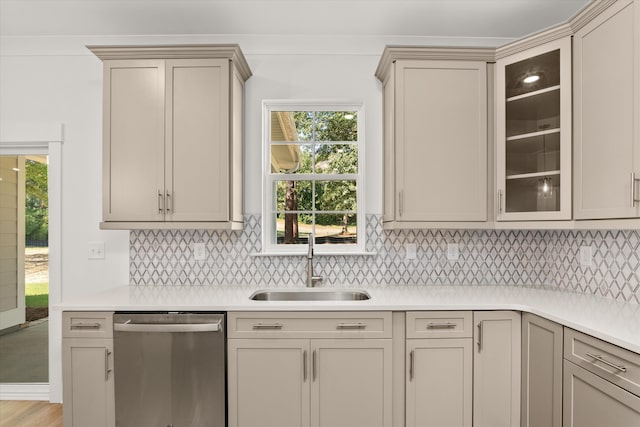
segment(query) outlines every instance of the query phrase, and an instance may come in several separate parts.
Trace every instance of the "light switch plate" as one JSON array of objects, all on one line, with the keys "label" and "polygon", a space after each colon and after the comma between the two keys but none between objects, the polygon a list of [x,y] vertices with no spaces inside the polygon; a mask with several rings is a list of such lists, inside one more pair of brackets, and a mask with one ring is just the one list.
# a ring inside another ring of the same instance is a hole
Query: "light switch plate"
[{"label": "light switch plate", "polygon": [[591,267],[592,265],[592,261],[593,257],[592,250],[591,246],[581,246],[580,249],[580,265],[584,267]]},{"label": "light switch plate", "polygon": [[405,245],[406,255],[406,259],[409,260],[415,260],[417,257],[417,245],[414,243],[406,243]]},{"label": "light switch plate", "polygon": [[459,247],[458,243],[448,243],[447,246],[447,259],[450,261],[455,261],[459,259]]},{"label": "light switch plate", "polygon": [[88,242],[88,259],[105,259],[105,242],[95,241],[97,242]]},{"label": "light switch plate", "polygon": [[206,250],[205,245],[202,241],[198,243],[193,243],[193,256],[196,261],[205,260],[206,256]]}]

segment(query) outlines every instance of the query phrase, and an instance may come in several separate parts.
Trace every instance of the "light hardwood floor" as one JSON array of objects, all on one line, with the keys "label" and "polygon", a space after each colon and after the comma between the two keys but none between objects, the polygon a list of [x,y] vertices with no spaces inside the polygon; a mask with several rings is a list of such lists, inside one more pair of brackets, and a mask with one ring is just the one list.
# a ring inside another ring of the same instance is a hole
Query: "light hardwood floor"
[{"label": "light hardwood floor", "polygon": [[63,423],[62,412],[62,404],[51,404],[47,402],[39,401],[0,401],[0,427],[62,427]]}]

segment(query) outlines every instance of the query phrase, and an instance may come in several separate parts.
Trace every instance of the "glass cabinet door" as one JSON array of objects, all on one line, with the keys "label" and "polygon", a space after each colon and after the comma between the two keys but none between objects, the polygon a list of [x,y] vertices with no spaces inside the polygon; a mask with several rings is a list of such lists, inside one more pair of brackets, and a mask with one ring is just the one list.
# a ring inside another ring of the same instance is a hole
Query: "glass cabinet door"
[{"label": "glass cabinet door", "polygon": [[498,141],[498,220],[525,220],[570,219],[571,215],[570,193],[571,183],[570,169],[571,161],[570,39],[568,38],[502,59],[497,63]]}]

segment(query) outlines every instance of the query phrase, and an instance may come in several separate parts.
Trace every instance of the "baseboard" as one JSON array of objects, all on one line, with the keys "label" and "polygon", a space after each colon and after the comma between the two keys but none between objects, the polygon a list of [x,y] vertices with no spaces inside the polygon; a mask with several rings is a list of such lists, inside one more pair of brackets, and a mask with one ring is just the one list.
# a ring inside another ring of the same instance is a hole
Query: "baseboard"
[{"label": "baseboard", "polygon": [[50,387],[48,383],[0,383],[0,400],[18,400],[49,401],[49,391]]}]

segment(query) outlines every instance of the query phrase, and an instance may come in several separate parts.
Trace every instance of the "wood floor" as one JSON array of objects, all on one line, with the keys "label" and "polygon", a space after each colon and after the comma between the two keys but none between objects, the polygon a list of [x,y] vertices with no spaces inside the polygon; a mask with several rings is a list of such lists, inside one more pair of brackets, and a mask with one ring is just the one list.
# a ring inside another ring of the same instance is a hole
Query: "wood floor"
[{"label": "wood floor", "polygon": [[52,404],[42,401],[0,401],[0,427],[62,427],[63,423],[62,412],[62,404]]}]

